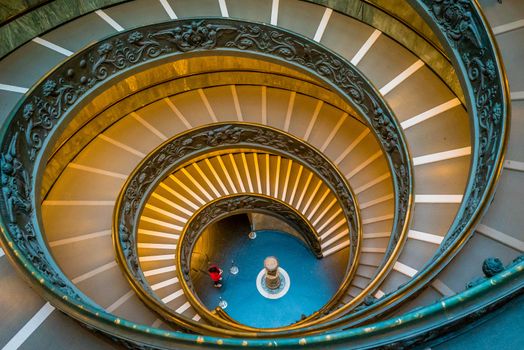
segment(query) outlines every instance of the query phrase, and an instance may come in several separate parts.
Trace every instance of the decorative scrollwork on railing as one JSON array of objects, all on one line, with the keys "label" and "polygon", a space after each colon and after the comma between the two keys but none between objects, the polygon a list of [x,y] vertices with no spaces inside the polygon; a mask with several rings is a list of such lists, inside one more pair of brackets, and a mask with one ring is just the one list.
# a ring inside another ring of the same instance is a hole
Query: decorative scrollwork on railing
[{"label": "decorative scrollwork on railing", "polygon": [[[481,35],[482,21],[478,11],[473,3],[469,1],[433,0],[424,0],[420,6],[430,17],[443,35],[448,39],[447,43],[455,53],[455,59],[464,70],[464,80],[470,89],[466,89],[469,93],[468,99],[471,104],[471,111],[475,138],[474,143],[477,155],[475,164],[473,182],[468,183],[468,191],[461,209],[461,214],[439,248],[439,253],[446,251],[469,226],[478,209],[482,204],[482,199],[486,194],[484,189],[489,187],[489,183],[493,181],[493,172],[499,165],[497,161],[503,156],[504,140],[505,124],[503,121],[507,115],[503,78],[501,77],[495,52],[486,48],[494,46],[488,35]],[[441,254],[435,254],[435,259]]]},{"label": "decorative scrollwork on railing", "polygon": [[440,38],[456,67],[467,102],[472,136],[472,159],[469,179],[460,208],[444,239],[430,262],[412,279],[395,291],[382,298],[365,311],[352,314],[337,321],[341,324],[352,325],[372,319],[385,309],[393,309],[427,284],[453,257],[465,243],[472,233],[476,224],[489,204],[502,168],[508,134],[509,104],[509,92],[504,71],[496,45],[487,28],[489,27],[475,1],[465,0],[409,0],[413,7],[424,17]]},{"label": "decorative scrollwork on railing", "polygon": [[[401,134],[389,109],[358,71],[343,60],[309,40],[276,28],[243,22],[217,18],[200,21],[186,20],[155,25],[120,34],[83,50],[60,66],[30,92],[17,110],[10,116],[2,132],[1,167],[3,200],[0,204],[2,232],[1,238],[7,253],[48,297],[64,311],[72,314],[89,326],[117,338],[130,348],[168,347],[168,341],[185,346],[225,341],[210,336],[206,338],[165,331],[166,337],[149,328],[116,318],[90,303],[88,299],[80,296],[79,292],[55,265],[42,240],[34,194],[38,192],[34,187],[39,177],[37,159],[52,141],[57,125],[67,121],[66,115],[79,100],[108,79],[144,62],[186,52],[227,49],[262,54],[287,61],[308,69],[322,76],[340,90],[350,103],[356,106],[375,131],[384,149],[388,151],[388,160],[394,172],[396,207],[400,214],[396,220],[392,236],[397,240],[410,217],[403,208],[409,208],[412,184],[411,167],[402,137],[398,140],[389,133]],[[450,257],[463,243],[491,197],[501,167],[507,134],[508,97],[504,74],[494,43],[476,3],[470,0],[409,0],[441,37],[462,81],[474,130],[471,179],[457,220],[450,230],[435,260],[424,270],[434,275],[438,269],[435,264]],[[471,305],[482,297],[497,300],[506,299],[511,291],[507,286],[513,281],[521,281],[524,268],[521,262],[510,269],[451,299],[450,308],[441,302],[443,308],[432,306],[398,318],[399,324],[410,322],[412,327],[420,327],[419,337],[435,336],[431,329],[446,329],[454,320],[430,327],[422,320],[437,318],[457,307],[462,314],[475,315],[471,307],[466,311],[461,305]],[[388,330],[396,331],[393,319],[364,328],[337,334],[338,342],[358,340],[374,334],[382,340]],[[416,279],[394,294],[395,301],[382,299],[370,304],[370,308],[388,303],[391,308],[406,299],[414,285],[428,280]],[[322,345],[327,337],[306,337],[302,339],[278,339],[272,342],[275,346]],[[335,329],[341,325],[351,327],[350,319],[340,319],[338,323],[325,324],[326,329]],[[241,346],[244,340],[225,339],[227,345]],[[409,345],[412,332],[396,344]],[[252,340],[249,345],[266,346],[261,340]],[[502,297],[494,299],[491,293]],[[391,338],[398,339],[398,333]]]},{"label": "decorative scrollwork on railing", "polygon": [[[272,152],[301,163],[320,178],[333,193],[343,211],[349,230],[350,245],[349,262],[351,266],[350,271],[355,271],[361,232],[360,219],[355,203],[355,198],[343,175],[336,168],[322,153],[300,140],[279,130],[270,127],[246,123],[219,123],[205,126],[188,131],[167,141],[149,154],[133,172],[122,189],[118,199],[114,217],[114,232],[117,252],[126,271],[142,290],[150,292],[150,288],[137,262],[136,230],[144,204],[159,183],[176,169],[195,157],[220,149],[243,148],[255,149]],[[318,239],[308,235],[308,242],[317,256],[321,254]],[[250,201],[245,205],[255,203]]]},{"label": "decorative scrollwork on railing", "polygon": [[448,38],[447,43],[453,52],[455,61],[462,71],[463,79],[463,90],[467,91],[466,97],[470,105],[469,111],[473,136],[473,160],[470,180],[459,213],[434,257],[433,262],[443,256],[459,241],[464,240],[464,235],[471,234],[474,224],[479,218],[483,208],[487,206],[494,190],[494,186],[498,178],[503,160],[507,137],[508,101],[507,86],[502,66],[497,54],[496,45],[486,31],[485,21],[475,3],[471,1],[431,0],[418,1],[417,9],[427,14],[433,22],[436,29]]},{"label": "decorative scrollwork on railing", "polygon": [[[91,303],[67,278],[55,264],[42,239],[42,228],[40,224],[40,206],[37,189],[46,155],[52,148],[62,128],[72,117],[72,113],[81,101],[114,78],[123,75],[139,65],[186,53],[216,51],[244,53],[277,59],[304,69],[319,76],[336,89],[346,101],[358,111],[367,122],[384,150],[389,165],[393,172],[396,211],[388,254],[392,252],[397,242],[405,237],[409,220],[412,188],[411,163],[401,130],[391,111],[369,81],[350,63],[311,40],[279,28],[223,18],[211,18],[200,20],[181,20],[151,25],[115,35],[77,53],[47,75],[39,84],[32,88],[9,117],[1,136],[2,181],[9,186],[2,192],[5,200],[0,203],[2,231],[1,238],[11,257],[52,301],[67,312],[87,314],[81,319],[97,323],[100,317],[113,322],[112,317]],[[153,180],[146,176],[131,184],[138,193]],[[341,193],[342,180],[333,188],[334,192]],[[179,145],[182,152],[189,152],[190,145]],[[137,210],[132,206],[139,203],[128,203],[126,210]],[[68,298],[76,298],[76,303],[67,302]],[[347,203],[349,197],[340,200]],[[352,207],[347,206],[348,214]]]},{"label": "decorative scrollwork on railing", "polygon": [[31,179],[23,163],[20,153],[18,135],[16,131],[9,141],[7,150],[0,157],[0,164],[2,191],[2,202],[5,212],[3,219],[3,225],[6,225],[11,234],[11,238],[17,248],[24,253],[23,258],[30,262],[39,274],[40,283],[46,282],[54,288],[60,289],[64,295],[72,299],[80,300],[80,297],[60,275],[57,271],[55,266],[50,262],[50,257],[41,248],[41,236],[31,220],[20,223],[18,221],[19,217],[30,217],[33,213],[33,208],[31,200]]},{"label": "decorative scrollwork on railing", "polygon": [[484,273],[484,277],[480,277],[473,280],[466,284],[466,289],[472,288],[483,283],[487,279],[491,278],[500,273],[511,268],[524,261],[524,255],[521,255],[516,258],[510,263],[506,267],[499,258],[490,257],[484,260],[482,266],[482,272]]},{"label": "decorative scrollwork on railing", "polygon": [[259,212],[279,218],[297,230],[317,257],[321,257],[321,249],[318,237],[313,227],[304,216],[287,204],[277,199],[258,194],[239,194],[222,197],[207,204],[196,213],[192,217],[185,226],[177,245],[177,252],[176,257],[180,256],[180,262],[177,266],[183,277],[186,285],[190,290],[192,294],[195,294],[194,288],[190,274],[191,270],[191,256],[196,242],[206,227],[226,217],[241,213],[254,212]]},{"label": "decorative scrollwork on railing", "polygon": [[2,191],[4,201],[7,210],[8,222],[12,224],[16,223],[16,214],[20,212],[26,215],[31,214],[32,208],[30,200],[30,181],[29,176],[18,157],[17,140],[18,142],[18,133],[15,133],[10,142],[7,152],[1,155],[1,159],[0,163],[1,169]]}]

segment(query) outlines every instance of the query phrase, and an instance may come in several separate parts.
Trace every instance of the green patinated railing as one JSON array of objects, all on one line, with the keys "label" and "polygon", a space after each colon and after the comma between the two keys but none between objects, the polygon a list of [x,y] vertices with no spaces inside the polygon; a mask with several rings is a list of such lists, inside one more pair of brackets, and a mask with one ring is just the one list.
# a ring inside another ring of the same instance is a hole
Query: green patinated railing
[{"label": "green patinated railing", "polygon": [[318,258],[322,258],[322,253],[320,245],[320,238],[310,221],[295,208],[289,204],[275,197],[263,194],[246,191],[235,194],[231,194],[217,198],[207,203],[192,215],[188,222],[179,239],[177,245],[177,250],[184,253],[180,258],[181,262],[176,265],[178,270],[184,275],[184,279],[190,292],[195,294],[195,290],[191,276],[191,260],[195,245],[202,234],[209,226],[231,216],[239,214],[256,213],[260,213],[277,218],[284,222],[295,230],[298,234],[300,239],[311,251],[314,256]]},{"label": "green patinated railing", "polygon": [[[425,0],[421,1],[409,0],[410,4],[424,17],[440,38],[456,67],[466,99],[468,112],[470,118],[472,141],[472,150],[470,174],[461,205],[451,226],[431,261],[424,266],[416,276],[398,289],[363,310],[325,323],[325,327],[356,325],[362,322],[369,322],[383,316],[385,311],[392,311],[433,279],[460,250],[473,233],[476,225],[489,206],[502,168],[509,131],[509,110],[510,106],[509,93],[506,76],[499,51],[488,24],[481,11],[479,4],[475,1]],[[334,314],[327,317],[333,318]]]},{"label": "green patinated railing", "polygon": [[[176,263],[179,280],[190,303],[202,317],[220,328],[209,327],[182,315],[170,312],[169,308],[153,293],[138,263],[137,240],[137,231],[144,206],[160,183],[170,175],[196,158],[204,156],[211,152],[247,149],[277,154],[300,164],[320,179],[331,191],[343,212],[349,232],[349,261],[344,280],[344,287],[347,288],[358,267],[362,227],[356,199],[344,176],[340,172],[322,153],[298,138],[271,127],[243,122],[226,122],[212,124],[192,129],[169,139],[147,155],[128,177],[118,196],[113,217],[113,240],[117,258],[128,280],[136,292],[148,306],[159,313],[169,322],[196,331],[205,331],[220,335],[223,329],[232,329],[238,331],[252,332],[254,337],[257,333],[271,333],[279,329],[259,329],[229,322],[211,314],[194,295],[190,275],[190,258],[193,245],[202,229],[202,220],[195,220],[201,210],[208,210],[213,202],[203,207],[188,220],[177,244]],[[319,237],[305,236],[307,243],[318,258],[322,257]],[[257,204],[259,210],[264,202],[260,200],[250,204]],[[303,229],[303,235],[315,229]],[[211,214],[206,216],[210,220],[215,216]],[[295,210],[296,215],[300,218],[301,214]],[[244,206],[249,208],[249,201]],[[215,210],[221,208],[214,205]],[[229,331],[223,335],[230,335]],[[275,206],[274,210],[279,211]]]},{"label": "green patinated railing", "polygon": [[[29,92],[25,100],[21,101],[2,129],[2,176],[4,200],[1,204],[2,242],[9,257],[53,304],[89,327],[116,338],[130,347],[152,344],[159,348],[166,348],[175,341],[181,348],[198,348],[199,344],[267,346],[268,340],[221,339],[161,331],[122,320],[94,306],[60,271],[49,255],[41,235],[39,209],[40,199],[35,191],[38,186],[38,167],[42,167],[46,146],[52,139],[53,131],[62,115],[91,89],[97,88],[107,77],[108,71],[99,68],[113,47],[101,44],[98,48],[98,55],[93,55],[87,60],[84,52],[77,54]],[[434,259],[412,280],[395,292],[362,311],[322,325],[323,329],[332,331],[351,326],[352,322],[370,320],[378,315],[380,309],[391,309],[418,290],[436,275],[466,242],[479,218],[488,206],[501,169],[507,136],[509,96],[504,74],[495,43],[477,4],[471,1],[429,0],[411,0],[412,4],[426,19],[444,44],[445,50],[454,63],[465,92],[472,128],[472,171],[459,213]],[[345,331],[338,331],[327,335],[271,340],[274,345],[292,347],[298,345],[325,346],[328,341],[330,347],[340,346],[346,348],[348,340],[355,344],[376,344],[397,339],[402,344],[408,344],[422,332],[427,340],[451,324],[469,318],[480,317],[479,310],[487,310],[522,290],[524,263],[520,262],[507,270],[473,288],[441,302],[391,320]],[[140,54],[156,54],[145,40],[129,35],[128,42],[132,44],[145,41],[146,45]],[[462,316],[450,321],[446,316],[453,310]],[[377,104],[373,111],[382,113],[389,110]],[[198,42],[197,49],[210,49],[204,46],[207,42]],[[322,75],[329,72],[322,69],[315,72]],[[127,64],[116,71],[129,68]],[[279,53],[285,55],[289,52],[284,50]]]},{"label": "green patinated railing", "polygon": [[[395,5],[394,10],[382,6],[391,0],[301,0],[332,8],[380,30],[410,50],[424,61],[440,76],[463,102],[463,95],[449,60],[435,38],[417,17],[417,24],[410,23],[412,11],[405,11],[405,6],[409,9],[409,5],[401,6]],[[130,0],[34,0],[42,5],[29,9],[24,5],[20,8],[13,11],[14,17],[10,23],[0,25],[0,40],[5,44],[0,47],[0,59],[35,36],[40,36],[60,25],[97,9],[116,5]],[[4,0],[12,6],[13,0]],[[39,21],[44,17],[47,21]]]},{"label": "green patinated railing", "polygon": [[464,95],[457,76],[448,55],[443,49],[438,39],[427,24],[410,5],[408,1],[401,3],[397,1],[386,0],[301,0],[330,8],[379,30],[385,35],[394,40],[420,58],[436,75],[440,77],[464,104]]},{"label": "green patinated railing", "polygon": [[150,26],[142,29],[122,33],[77,53],[45,78],[33,89],[11,116],[4,129],[4,159],[10,163],[3,175],[12,186],[12,190],[5,194],[4,210],[7,214],[5,238],[25,255],[33,259],[32,263],[48,277],[42,279],[43,285],[58,293],[80,302],[88,303],[83,295],[64,277],[48,253],[40,233],[40,199],[35,189],[39,188],[40,174],[45,164],[46,154],[59,134],[60,126],[67,122],[78,103],[91,92],[109,82],[110,77],[129,72],[132,67],[182,53],[220,51],[260,55],[300,68],[323,79],[366,119],[384,151],[393,175],[396,207],[399,213],[395,216],[392,238],[390,244],[390,266],[406,235],[412,197],[411,161],[399,126],[392,113],[373,86],[353,67],[340,57],[310,40],[277,28],[248,22],[219,19],[197,20],[190,19]]}]

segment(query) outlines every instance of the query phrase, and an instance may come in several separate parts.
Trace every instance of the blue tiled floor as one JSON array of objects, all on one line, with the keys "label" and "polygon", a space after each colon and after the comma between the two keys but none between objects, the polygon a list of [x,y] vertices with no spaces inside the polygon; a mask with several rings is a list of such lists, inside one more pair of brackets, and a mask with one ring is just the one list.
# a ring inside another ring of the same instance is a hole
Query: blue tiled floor
[{"label": "blue tiled floor", "polygon": [[[223,287],[219,289],[212,288],[212,283],[204,273],[200,272],[195,285],[200,298],[209,309],[215,309],[221,297],[228,302],[227,313],[238,322],[251,326],[265,328],[282,326],[291,324],[300,319],[302,315],[307,315],[317,310],[326,303],[336,290],[340,282],[343,271],[339,266],[332,266],[338,261],[331,259],[316,259],[312,253],[299,240],[288,234],[276,231],[257,231],[257,237],[254,241],[249,239],[246,230],[245,234],[230,234],[228,244],[210,256],[211,261],[218,262],[224,271]],[[291,282],[290,289],[284,297],[274,300],[263,297],[256,288],[256,277],[263,267],[263,259],[271,254],[279,258],[280,266],[288,272]],[[236,276],[229,273],[232,259],[239,268],[239,272]]]}]

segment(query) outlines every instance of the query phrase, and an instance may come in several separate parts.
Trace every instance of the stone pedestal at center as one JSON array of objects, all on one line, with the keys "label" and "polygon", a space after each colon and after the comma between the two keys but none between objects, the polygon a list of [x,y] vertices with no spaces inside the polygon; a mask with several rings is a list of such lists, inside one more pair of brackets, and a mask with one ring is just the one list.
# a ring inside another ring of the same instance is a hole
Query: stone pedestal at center
[{"label": "stone pedestal at center", "polygon": [[264,265],[266,273],[265,274],[265,280],[267,288],[274,290],[279,288],[281,283],[280,276],[278,272],[279,265],[277,259],[273,256],[269,256],[264,261]]}]

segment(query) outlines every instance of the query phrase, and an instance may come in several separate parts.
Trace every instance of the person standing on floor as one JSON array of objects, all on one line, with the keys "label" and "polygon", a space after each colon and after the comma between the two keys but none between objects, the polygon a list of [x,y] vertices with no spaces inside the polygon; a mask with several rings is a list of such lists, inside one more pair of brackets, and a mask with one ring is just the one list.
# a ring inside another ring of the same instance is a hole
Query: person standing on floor
[{"label": "person standing on floor", "polygon": [[217,288],[221,288],[222,286],[222,282],[221,284],[223,270],[219,268],[219,266],[215,264],[213,264],[209,267],[208,272],[210,277],[214,283],[214,287]]}]

